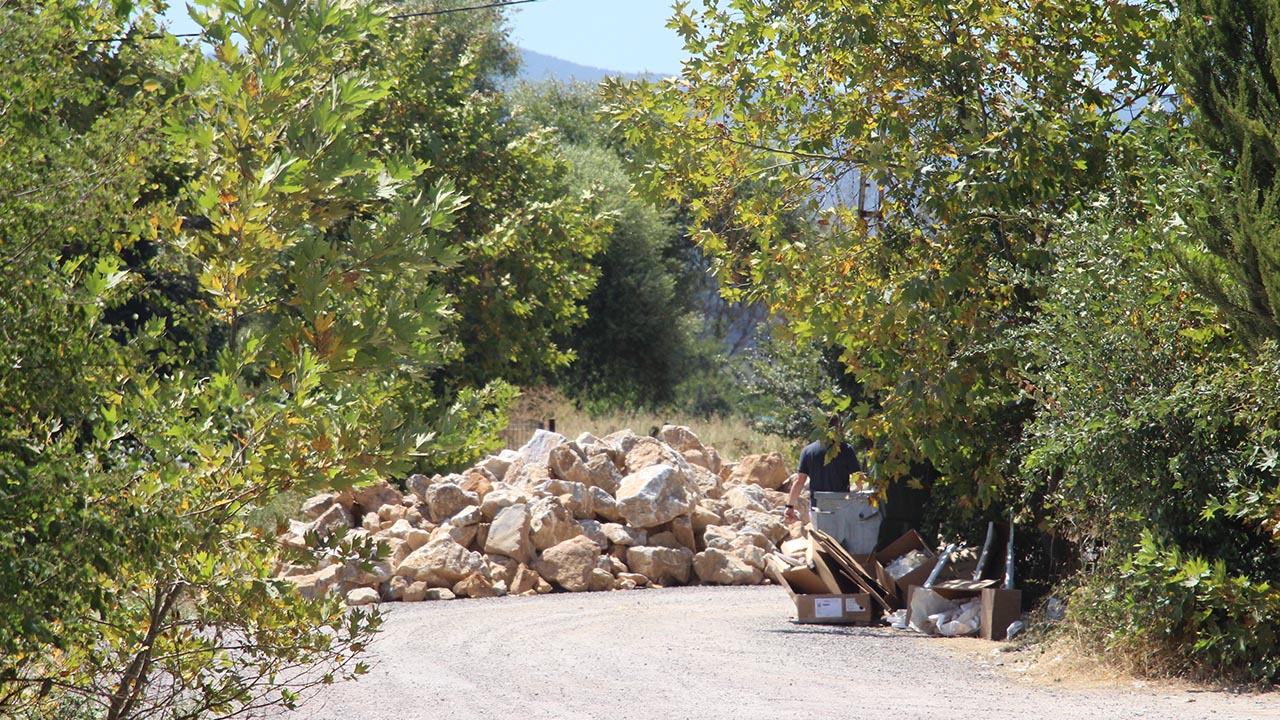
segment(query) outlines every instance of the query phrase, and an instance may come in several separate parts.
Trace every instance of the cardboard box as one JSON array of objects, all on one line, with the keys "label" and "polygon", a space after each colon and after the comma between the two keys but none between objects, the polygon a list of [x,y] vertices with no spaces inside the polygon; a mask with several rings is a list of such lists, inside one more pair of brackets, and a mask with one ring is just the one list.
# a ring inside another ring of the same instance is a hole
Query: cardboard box
[{"label": "cardboard box", "polygon": [[[945,598],[963,603],[976,597],[981,599],[979,637],[988,640],[1005,640],[1009,624],[1021,617],[1021,591],[981,587],[987,581],[975,582],[951,581],[935,585],[932,590]],[[910,606],[910,596],[921,586],[912,586],[908,593],[908,610]],[[910,610],[906,621],[910,622]]]},{"label": "cardboard box", "polygon": [[927,555],[930,560],[900,578],[892,579],[886,571],[884,577],[891,578],[900,598],[907,598],[909,588],[914,585],[923,585],[936,565],[936,553],[924,541],[914,528],[878,552],[874,556],[883,569],[899,558],[914,550],[919,550]]},{"label": "cardboard box", "polygon": [[805,567],[785,568],[771,560],[766,563],[769,576],[787,591],[795,604],[798,622],[820,624],[851,624],[870,625],[875,620],[870,595],[866,593],[841,594],[825,592],[826,584],[816,572]]},{"label": "cardboard box", "polygon": [[872,608],[869,594],[865,593],[850,594],[793,595],[797,613],[797,623],[870,625],[872,621]]}]

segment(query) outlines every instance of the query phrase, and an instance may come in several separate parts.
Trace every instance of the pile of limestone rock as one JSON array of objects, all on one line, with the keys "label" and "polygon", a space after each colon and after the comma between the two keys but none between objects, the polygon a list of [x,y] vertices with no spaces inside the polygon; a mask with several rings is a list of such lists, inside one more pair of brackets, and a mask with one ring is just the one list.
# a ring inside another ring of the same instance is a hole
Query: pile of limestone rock
[{"label": "pile of limestone rock", "polygon": [[793,533],[782,517],[789,473],[779,454],[748,456],[729,464],[686,427],[665,426],[656,438],[623,431],[599,438],[587,433],[574,440],[541,430],[520,451],[506,450],[459,474],[431,477],[416,474],[406,481],[407,495],[386,482],[311,498],[302,507],[308,521],[293,521],[280,542],[301,549],[310,530],[324,537],[343,527],[347,537],[365,537],[386,543],[391,553],[370,569],[331,553],[314,566],[281,564],[280,573],[310,596],[341,592],[350,604],[544,593],[554,591],[605,591],[688,584],[748,585],[765,583],[765,557]]}]

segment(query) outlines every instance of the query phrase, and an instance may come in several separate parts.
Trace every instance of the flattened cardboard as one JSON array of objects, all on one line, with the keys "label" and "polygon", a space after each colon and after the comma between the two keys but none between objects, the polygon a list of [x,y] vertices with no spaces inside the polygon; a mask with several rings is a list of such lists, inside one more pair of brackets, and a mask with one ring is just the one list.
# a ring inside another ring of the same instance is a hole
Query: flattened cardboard
[{"label": "flattened cardboard", "polygon": [[834,577],[840,592],[861,592],[868,593],[879,607],[886,611],[893,610],[893,605],[875,579],[867,575],[859,568],[853,558],[835,538],[824,532],[812,528],[808,531],[811,542],[811,554],[816,555],[823,554],[822,559],[834,575],[842,576],[854,585],[852,589],[838,577]]},{"label": "flattened cardboard", "polygon": [[905,607],[905,600],[894,580],[887,572],[884,567],[876,558],[874,553],[858,555],[852,555],[851,558],[857,568],[878,587],[886,601],[886,606],[890,609]]}]

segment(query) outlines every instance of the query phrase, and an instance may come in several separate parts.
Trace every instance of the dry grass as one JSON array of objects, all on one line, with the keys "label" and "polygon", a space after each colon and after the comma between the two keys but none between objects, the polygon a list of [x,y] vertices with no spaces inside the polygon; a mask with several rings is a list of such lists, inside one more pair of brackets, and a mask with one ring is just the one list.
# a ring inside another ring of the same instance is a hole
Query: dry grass
[{"label": "dry grass", "polygon": [[[726,461],[736,460],[745,455],[777,451],[785,457],[790,465],[794,465],[800,449],[799,445],[784,438],[757,432],[745,419],[716,417],[708,419],[688,416],[678,413],[658,413],[646,411],[619,411],[594,415],[580,409],[557,391],[549,389],[526,389],[510,411],[513,431],[532,422],[543,422],[554,418],[556,431],[572,439],[587,431],[600,437],[625,428],[642,435],[652,434],[666,424],[681,425],[690,428],[704,444],[715,448]],[[522,443],[518,432],[513,432],[509,443],[516,445]]]},{"label": "dry grass", "polygon": [[1105,649],[1097,637],[1074,626],[1069,621],[1064,625],[1050,623],[1039,610],[1023,616],[1028,625],[1023,637],[1011,642],[997,643],[970,638],[949,639],[945,644],[949,650],[980,662],[999,662],[1009,677],[1033,686],[1077,689],[1100,688],[1141,688],[1171,692],[1212,689],[1179,676],[1176,671],[1154,657],[1140,658],[1133,655]]}]

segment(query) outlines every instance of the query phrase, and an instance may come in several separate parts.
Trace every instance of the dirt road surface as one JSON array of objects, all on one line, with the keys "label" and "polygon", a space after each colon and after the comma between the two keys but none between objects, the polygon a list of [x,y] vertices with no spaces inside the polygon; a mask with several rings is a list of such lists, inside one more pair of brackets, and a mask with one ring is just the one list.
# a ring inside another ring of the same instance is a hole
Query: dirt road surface
[{"label": "dirt road surface", "polygon": [[372,649],[373,670],[359,681],[329,688],[295,712],[280,716],[289,720],[382,720],[517,718],[521,720],[743,720],[793,718],[876,718],[880,720],[1099,720],[1139,718],[1166,720],[1280,720],[1280,693],[1234,694],[1146,686],[1074,688],[1036,686],[1010,677],[995,644],[930,638],[891,629],[794,624],[794,609],[782,589],[768,586],[743,588],[702,587],[391,605],[385,630]]}]

